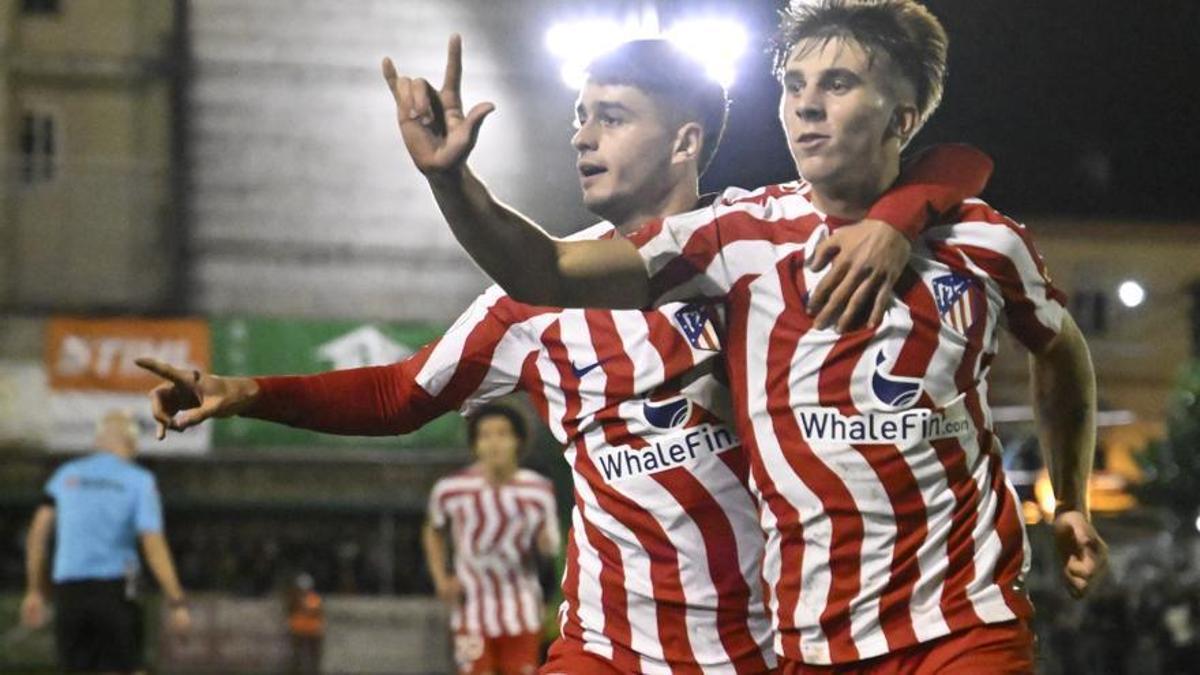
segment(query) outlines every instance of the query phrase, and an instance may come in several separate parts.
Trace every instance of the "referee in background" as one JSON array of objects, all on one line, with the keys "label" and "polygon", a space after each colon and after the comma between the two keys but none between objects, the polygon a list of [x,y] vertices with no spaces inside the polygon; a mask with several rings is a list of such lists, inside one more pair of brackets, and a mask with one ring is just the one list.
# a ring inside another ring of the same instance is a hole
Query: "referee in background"
[{"label": "referee in background", "polygon": [[45,486],[45,502],[36,511],[28,534],[26,553],[27,590],[21,606],[22,624],[33,629],[45,624],[47,599],[46,553],[51,531],[56,534],[52,577],[57,651],[61,669],[71,672],[135,673],[143,668],[143,640],[142,609],[135,596],[139,573],[138,542],[170,608],[169,629],[181,633],[190,629],[191,619],[163,532],[162,509],[153,474],[132,462],[137,450],[137,425],[127,412],[108,412],[97,426],[96,453],[66,463],[57,469]]}]

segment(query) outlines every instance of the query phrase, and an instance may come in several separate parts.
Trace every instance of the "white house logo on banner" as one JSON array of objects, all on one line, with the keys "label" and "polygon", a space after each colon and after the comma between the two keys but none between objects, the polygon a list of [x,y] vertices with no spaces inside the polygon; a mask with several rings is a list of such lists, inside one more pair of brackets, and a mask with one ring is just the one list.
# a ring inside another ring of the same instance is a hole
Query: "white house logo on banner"
[{"label": "white house logo on banner", "polygon": [[318,346],[317,353],[320,359],[330,362],[334,370],[392,364],[409,356],[415,352],[406,345],[394,341],[374,326],[367,325]]}]

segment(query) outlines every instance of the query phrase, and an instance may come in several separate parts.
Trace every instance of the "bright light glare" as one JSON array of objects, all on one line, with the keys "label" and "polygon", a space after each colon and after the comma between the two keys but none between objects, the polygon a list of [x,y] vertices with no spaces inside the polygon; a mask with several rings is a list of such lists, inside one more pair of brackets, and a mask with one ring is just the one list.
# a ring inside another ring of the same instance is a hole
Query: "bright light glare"
[{"label": "bright light glare", "polygon": [[686,53],[703,63],[710,77],[727,88],[733,83],[738,62],[746,50],[748,39],[745,29],[738,23],[730,20],[710,18],[688,20],[672,26],[665,33],[665,37]]},{"label": "bright light glare", "polygon": [[1128,280],[1121,283],[1118,288],[1118,297],[1122,304],[1129,308],[1133,308],[1139,306],[1145,300],[1146,292],[1142,285],[1135,281]]},{"label": "bright light glare", "polygon": [[735,78],[738,61],[746,50],[749,40],[745,28],[737,21],[719,18],[698,18],[682,21],[661,32],[655,18],[644,18],[621,23],[610,19],[579,20],[554,24],[546,33],[545,41],[548,51],[562,62],[560,72],[565,83],[572,88],[580,88],[584,84],[586,66],[596,58],[629,40],[660,37],[666,38],[704,65],[707,75],[728,88]]}]

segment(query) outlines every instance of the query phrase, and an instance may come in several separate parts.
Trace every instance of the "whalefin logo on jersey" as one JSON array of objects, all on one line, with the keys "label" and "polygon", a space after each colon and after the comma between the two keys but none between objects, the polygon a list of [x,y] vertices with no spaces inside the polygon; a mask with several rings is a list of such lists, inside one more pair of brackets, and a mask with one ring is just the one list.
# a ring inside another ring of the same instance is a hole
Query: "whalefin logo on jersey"
[{"label": "whalefin logo on jersey", "polygon": [[680,427],[690,418],[691,408],[691,401],[685,397],[680,396],[662,401],[644,401],[643,406],[643,416],[650,425],[659,429],[671,429]]},{"label": "whalefin logo on jersey", "polygon": [[871,388],[873,395],[884,405],[894,409],[904,409],[912,406],[920,396],[922,392],[922,386],[920,378],[891,375],[883,366],[886,358],[882,348],[876,356],[874,372],[871,379]]},{"label": "whalefin logo on jersey", "polygon": [[719,351],[721,347],[720,339],[715,326],[707,308],[701,305],[689,304],[675,312],[675,319],[690,344],[696,349],[706,351]]},{"label": "whalefin logo on jersey", "polygon": [[977,287],[973,279],[953,273],[932,279],[932,284],[936,305],[943,323],[964,336],[974,324],[982,307],[982,302],[977,293],[972,291]]}]

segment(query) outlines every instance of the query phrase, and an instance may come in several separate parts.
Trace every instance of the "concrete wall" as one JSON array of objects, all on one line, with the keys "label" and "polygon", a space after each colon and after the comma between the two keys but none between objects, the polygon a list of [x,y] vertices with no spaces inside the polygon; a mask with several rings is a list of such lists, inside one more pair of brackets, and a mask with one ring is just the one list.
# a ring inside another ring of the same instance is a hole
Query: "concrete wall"
[{"label": "concrete wall", "polygon": [[[171,280],[166,233],[169,221],[170,75],[165,62],[173,17],[172,3],[153,0],[79,0],[61,3],[58,14],[21,14],[17,0],[6,0],[0,8],[3,56],[0,60],[0,158],[3,168],[0,207],[0,304],[21,309],[75,311],[98,308],[142,311],[162,308]],[[18,141],[20,120],[27,110],[50,115],[55,121],[56,165],[54,178],[29,184],[21,179]]]},{"label": "concrete wall", "polygon": [[537,0],[488,3],[459,0],[431,3],[418,0],[346,0],[333,3],[310,0],[193,0],[191,20],[196,71],[189,107],[194,163],[192,263],[198,308],[205,312],[440,320],[453,319],[486,282],[456,245],[436,209],[423,179],[412,167],[397,131],[393,100],[379,73],[380,58],[389,54],[403,71],[441,82],[448,34],[456,30],[464,35],[464,97],[469,105],[485,99],[497,102],[498,112],[485,124],[473,165],[501,196],[560,233],[591,222],[580,206],[570,145],[573,93],[559,82],[556,65],[544,48],[543,31],[562,10],[561,3]]}]

